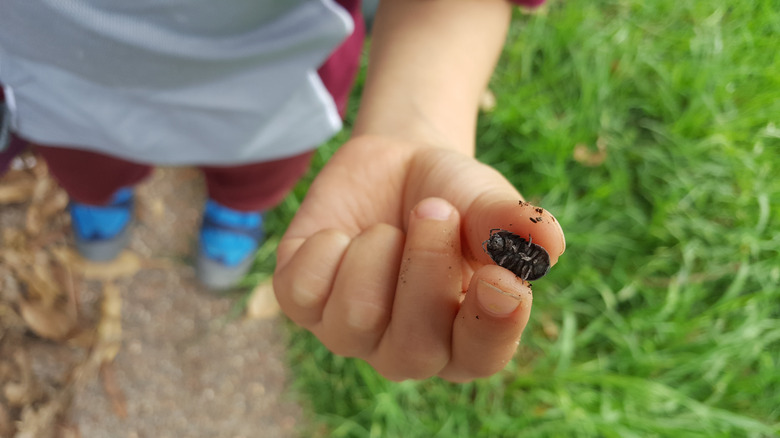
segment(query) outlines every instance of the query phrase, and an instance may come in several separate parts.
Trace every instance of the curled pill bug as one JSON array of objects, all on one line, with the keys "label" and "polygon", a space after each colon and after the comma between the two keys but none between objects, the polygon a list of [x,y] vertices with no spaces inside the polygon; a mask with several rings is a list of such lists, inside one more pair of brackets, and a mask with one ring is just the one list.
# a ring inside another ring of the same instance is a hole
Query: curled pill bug
[{"label": "curled pill bug", "polygon": [[533,243],[530,234],[527,240],[515,234],[505,230],[497,228],[490,230],[490,238],[483,242],[483,249],[497,265],[509,270],[524,281],[536,280],[546,275],[550,268],[550,260],[549,255],[545,249],[539,245]]}]

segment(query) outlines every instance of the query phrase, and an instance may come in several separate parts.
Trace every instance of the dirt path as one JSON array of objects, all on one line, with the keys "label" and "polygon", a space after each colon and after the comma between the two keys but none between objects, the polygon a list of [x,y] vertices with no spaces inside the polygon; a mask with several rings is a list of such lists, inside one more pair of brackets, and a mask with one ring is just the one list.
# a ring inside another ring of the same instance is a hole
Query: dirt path
[{"label": "dirt path", "polygon": [[[196,171],[161,169],[139,189],[139,223],[131,244],[130,260],[140,266],[109,282],[110,286],[94,281],[76,282],[81,320],[97,326],[97,343],[83,349],[84,340],[51,342],[18,330],[18,316],[8,315],[8,309],[19,311],[19,304],[12,301],[25,293],[0,293],[0,318],[5,318],[6,335],[0,335],[0,380],[0,385],[28,381],[29,392],[37,391],[27,405],[0,395],[0,437],[3,433],[3,419],[38,414],[38,423],[47,420],[42,411],[56,401],[60,405],[49,436],[94,437],[294,437],[302,421],[302,411],[287,391],[287,378],[284,360],[284,334],[280,315],[264,319],[230,318],[236,298],[215,296],[203,290],[196,282],[189,263],[203,199],[202,183]],[[114,287],[116,311],[121,303],[121,318],[117,317],[114,332],[100,328],[108,311],[100,302],[107,287]],[[25,215],[0,206],[0,228],[24,228]],[[106,351],[119,346],[115,359],[91,370],[84,365],[102,348]],[[4,377],[2,363],[17,355],[31,361],[34,377],[20,377],[20,362],[8,362]],[[3,259],[0,255],[0,277],[20,270],[2,269]],[[17,437],[30,429],[16,428]],[[88,375],[75,385],[71,383],[81,375]],[[61,397],[57,393],[70,389],[72,393]],[[11,318],[16,318],[16,331],[12,330]],[[108,347],[98,347],[101,338]],[[5,278],[7,284],[14,284],[14,279]]]}]

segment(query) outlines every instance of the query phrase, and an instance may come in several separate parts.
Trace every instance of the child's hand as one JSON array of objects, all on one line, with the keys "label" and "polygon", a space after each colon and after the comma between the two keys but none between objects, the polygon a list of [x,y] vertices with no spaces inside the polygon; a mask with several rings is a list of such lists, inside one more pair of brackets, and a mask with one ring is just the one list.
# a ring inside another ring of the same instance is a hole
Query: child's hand
[{"label": "child's hand", "polygon": [[318,176],[279,246],[275,288],[281,308],[295,322],[313,332],[334,354],[363,358],[384,376],[392,380],[421,379],[436,375],[456,382],[492,375],[502,369],[514,354],[530,313],[532,296],[529,285],[507,270],[495,265],[481,247],[493,228],[504,228],[522,236],[529,236],[548,251],[553,265],[565,248],[562,230],[551,214],[519,203],[520,195],[498,172],[461,153],[375,137],[358,137],[343,146]]}]

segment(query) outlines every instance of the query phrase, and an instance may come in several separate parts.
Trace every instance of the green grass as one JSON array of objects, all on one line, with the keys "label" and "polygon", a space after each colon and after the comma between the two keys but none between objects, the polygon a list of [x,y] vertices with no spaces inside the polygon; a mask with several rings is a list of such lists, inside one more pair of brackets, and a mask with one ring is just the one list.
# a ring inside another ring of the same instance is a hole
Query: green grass
[{"label": "green grass", "polygon": [[[479,124],[479,157],[505,174],[529,199],[554,213],[566,231],[568,250],[546,278],[535,285],[534,310],[519,353],[505,371],[489,379],[455,386],[437,379],[420,382],[391,383],[382,379],[364,362],[332,356],[310,334],[291,326],[290,359],[296,391],[310,411],[313,426],[303,436],[364,437],[587,437],[780,436],[780,132],[780,4],[775,0],[746,2],[658,0],[553,1],[547,13],[531,16],[517,14],[501,61],[490,85],[499,100],[494,111],[481,116]],[[263,276],[273,268],[273,248],[305,193],[306,181],[268,219],[272,233],[256,275]],[[585,144],[595,151],[597,141],[607,146],[604,163],[589,168],[573,159],[574,145]],[[347,130],[317,153],[316,169],[348,135]]]}]

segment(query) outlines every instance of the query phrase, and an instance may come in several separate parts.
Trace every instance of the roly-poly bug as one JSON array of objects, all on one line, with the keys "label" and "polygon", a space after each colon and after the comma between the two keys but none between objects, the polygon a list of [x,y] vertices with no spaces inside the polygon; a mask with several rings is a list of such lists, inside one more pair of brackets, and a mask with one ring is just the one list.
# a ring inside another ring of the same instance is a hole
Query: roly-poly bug
[{"label": "roly-poly bug", "polygon": [[530,234],[528,240],[503,229],[491,229],[489,239],[483,242],[483,248],[496,264],[511,271],[517,276],[527,281],[538,279],[546,275],[550,268],[550,262],[549,255],[545,249],[539,245],[533,243]]}]

